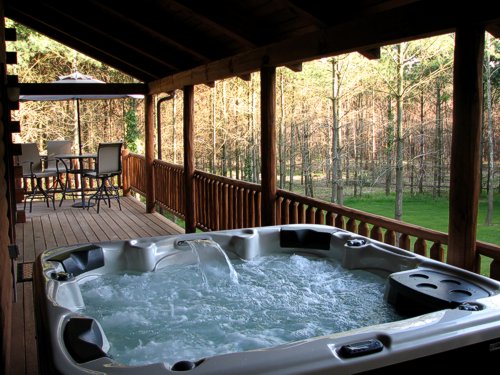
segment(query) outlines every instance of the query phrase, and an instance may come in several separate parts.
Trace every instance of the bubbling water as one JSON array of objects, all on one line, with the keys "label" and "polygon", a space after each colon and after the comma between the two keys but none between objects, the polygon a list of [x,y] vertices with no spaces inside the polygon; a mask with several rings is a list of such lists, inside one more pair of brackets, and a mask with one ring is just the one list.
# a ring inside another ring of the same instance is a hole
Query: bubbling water
[{"label": "bubbling water", "polygon": [[384,279],[364,271],[347,271],[334,261],[295,255],[272,255],[249,261],[235,261],[233,265],[238,277],[238,283],[228,277],[210,277],[208,287],[197,265],[171,265],[155,272],[136,274],[107,275],[84,283],[81,287],[86,307],[84,313],[97,319],[101,324],[110,343],[110,355],[121,364],[132,365],[165,362],[170,365],[180,360],[194,360],[219,354],[271,347],[285,343],[401,319],[383,299]]}]

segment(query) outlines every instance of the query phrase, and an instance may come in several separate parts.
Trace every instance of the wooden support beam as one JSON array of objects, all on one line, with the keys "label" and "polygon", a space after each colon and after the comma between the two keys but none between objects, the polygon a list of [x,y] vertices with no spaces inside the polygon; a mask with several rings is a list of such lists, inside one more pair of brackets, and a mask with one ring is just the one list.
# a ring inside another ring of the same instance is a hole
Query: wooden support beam
[{"label": "wooden support beam", "polygon": [[79,83],[18,83],[21,95],[66,95],[70,94],[87,95],[85,94],[94,95],[96,94],[101,95],[143,95],[147,93],[147,85],[142,83],[109,83],[105,84],[95,83],[87,83],[83,85]]},{"label": "wooden support beam", "polygon": [[480,149],[483,97],[483,72],[484,38],[485,30],[484,26],[469,26],[457,27],[455,38],[453,97],[453,119],[450,182],[448,263],[465,269],[474,271],[476,266],[476,231],[479,191]]},{"label": "wooden support beam", "polygon": [[500,23],[495,23],[497,24],[491,24],[487,26],[486,30],[493,36],[498,39],[500,38]]},{"label": "wooden support beam", "polygon": [[275,208],[276,194],[277,189],[276,184],[276,131],[275,127],[276,93],[276,68],[272,67],[265,67],[261,69],[261,161],[262,188],[261,211],[261,220],[263,226],[271,226],[276,224],[276,212]]},{"label": "wooden support beam", "polygon": [[368,59],[373,60],[380,59],[381,55],[381,48],[377,47],[378,48],[367,49],[358,51],[359,53]]},{"label": "wooden support beam", "polygon": [[294,64],[290,64],[286,65],[286,67],[294,72],[302,72],[303,67],[302,64],[303,63],[296,63]]},{"label": "wooden support beam", "polygon": [[17,32],[15,28],[5,28],[5,40],[8,41],[16,41],[17,39]]},{"label": "wooden support beam", "polygon": [[248,74],[242,74],[237,77],[244,81],[249,82],[251,79],[251,73],[246,73]]},{"label": "wooden support beam", "polygon": [[185,201],[185,229],[186,233],[194,233],[196,230],[195,201],[194,178],[195,167],[194,162],[194,87],[192,85],[184,87],[183,127],[184,149],[184,179]]},{"label": "wooden support beam", "polygon": [[154,179],[153,169],[154,153],[154,132],[154,101],[152,95],[147,95],[145,98],[145,155],[146,169],[145,167],[146,175],[146,209],[149,214],[155,211],[155,202]]}]

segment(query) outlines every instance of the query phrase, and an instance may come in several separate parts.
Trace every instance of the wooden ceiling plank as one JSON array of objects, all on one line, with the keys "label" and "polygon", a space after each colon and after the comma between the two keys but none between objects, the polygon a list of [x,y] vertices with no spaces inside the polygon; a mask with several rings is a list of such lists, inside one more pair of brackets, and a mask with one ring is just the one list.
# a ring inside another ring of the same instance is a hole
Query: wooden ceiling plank
[{"label": "wooden ceiling plank", "polygon": [[181,51],[185,53],[190,55],[195,58],[201,63],[206,63],[210,61],[209,57],[203,54],[198,52],[191,48],[173,39],[142,23],[131,18],[127,15],[123,13],[122,8],[113,8],[105,4],[100,1],[92,1],[96,6],[104,10],[114,17],[119,18],[122,22],[127,23],[137,28],[143,29],[145,33],[147,33]]},{"label": "wooden ceiling plank", "polygon": [[[285,41],[246,52],[155,81],[149,84],[150,93],[157,93],[181,88],[186,85],[200,84],[210,81],[214,81],[249,73],[259,70],[263,66],[280,66],[361,50],[367,50],[385,45],[437,35],[453,31],[457,24],[464,22],[463,11],[460,7],[450,8],[446,4],[436,5],[433,13],[429,14],[428,8],[420,3],[416,3],[407,7],[371,17],[367,17],[362,24],[358,22],[352,22],[334,26],[321,31],[290,39]],[[467,22],[492,22],[491,15],[484,14],[479,7],[469,9],[467,16]],[[500,10],[496,9],[492,14],[498,16]]]},{"label": "wooden ceiling plank", "polygon": [[83,32],[87,32],[91,31],[101,38],[109,40],[105,43],[109,45],[111,41],[112,42],[118,45],[120,45],[137,53],[138,54],[148,58],[148,59],[166,67],[171,70],[175,71],[179,71],[181,69],[179,67],[169,63],[159,58],[155,55],[149,53],[144,50],[122,40],[116,37],[109,32],[108,31],[104,31],[84,21],[80,18],[75,17],[71,14],[56,7],[51,4],[44,3],[44,7],[45,6],[52,10],[58,17],[63,17],[71,22],[79,25],[86,29],[82,29]]},{"label": "wooden ceiling plank", "polygon": [[173,0],[168,0],[168,4],[169,3],[187,13],[191,14],[191,16],[197,18],[201,22],[208,25],[212,28],[236,41],[241,44],[244,48],[248,49],[252,49],[256,47],[256,44],[241,35],[233,30],[229,28],[218,23],[205,15],[186,6],[177,1]]},{"label": "wooden ceiling plank", "polygon": [[36,30],[45,35],[50,35],[50,38],[82,53],[92,57],[123,72],[143,81],[149,81],[160,77],[154,74],[140,66],[133,64],[130,59],[125,59],[114,55],[110,53],[109,49],[98,48],[97,44],[91,44],[84,40],[77,38],[65,31],[48,24],[20,10],[9,8],[11,18],[13,15],[17,21],[22,24],[31,25],[36,24]]}]

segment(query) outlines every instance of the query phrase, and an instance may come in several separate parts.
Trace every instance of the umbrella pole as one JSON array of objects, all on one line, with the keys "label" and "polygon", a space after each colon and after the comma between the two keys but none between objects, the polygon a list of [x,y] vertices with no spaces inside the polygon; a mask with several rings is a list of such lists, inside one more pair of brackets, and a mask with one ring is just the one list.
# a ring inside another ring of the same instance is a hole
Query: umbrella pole
[{"label": "umbrella pole", "polygon": [[76,104],[77,122],[78,141],[79,150],[79,154],[82,155],[82,146],[81,131],[80,114],[80,110],[79,99],[76,99]]}]

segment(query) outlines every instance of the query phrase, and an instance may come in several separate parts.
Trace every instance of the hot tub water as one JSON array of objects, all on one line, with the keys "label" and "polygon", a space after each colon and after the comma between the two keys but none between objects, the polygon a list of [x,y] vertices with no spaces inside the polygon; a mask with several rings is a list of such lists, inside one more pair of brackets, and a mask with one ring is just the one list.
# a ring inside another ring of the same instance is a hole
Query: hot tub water
[{"label": "hot tub water", "polygon": [[230,261],[221,249],[206,241],[188,241],[199,262],[194,265],[169,265],[157,271],[139,274],[109,274],[82,284],[81,289],[86,307],[82,312],[97,319],[101,324],[111,345],[110,354],[116,360],[124,364],[135,365],[158,362],[174,363],[181,360],[194,360],[218,354],[258,349],[362,327],[401,319],[384,300],[384,279],[364,271],[347,271],[334,261],[300,255],[272,255],[249,261]]}]

